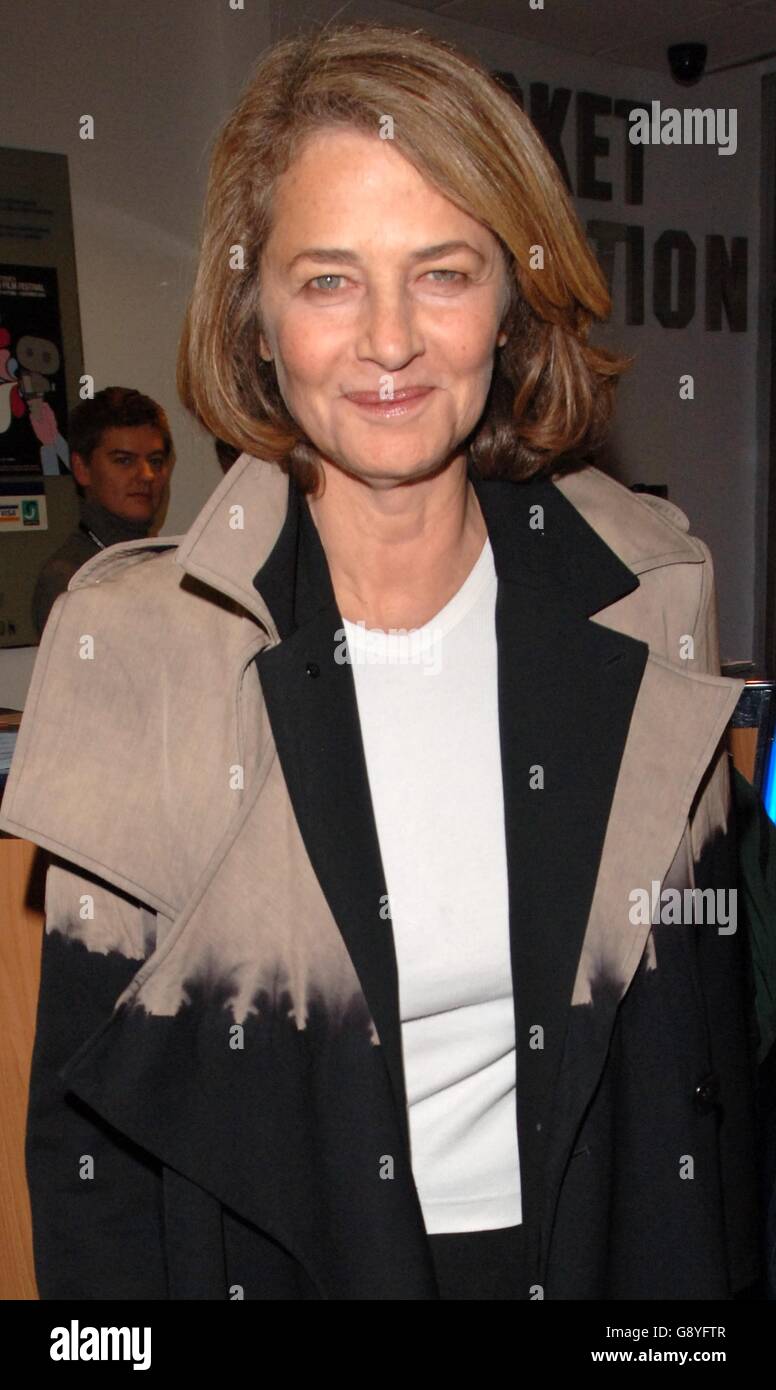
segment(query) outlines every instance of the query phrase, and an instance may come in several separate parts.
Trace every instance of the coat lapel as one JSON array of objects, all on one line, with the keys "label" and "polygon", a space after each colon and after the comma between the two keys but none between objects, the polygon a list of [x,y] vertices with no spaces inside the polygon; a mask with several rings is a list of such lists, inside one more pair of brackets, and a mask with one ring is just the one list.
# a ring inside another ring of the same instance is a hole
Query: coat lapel
[{"label": "coat lapel", "polygon": [[335,658],[342,652],[344,631],[323,549],[306,503],[292,486],[286,520],[276,544],[253,581],[270,611],[282,641],[257,656],[257,665],[271,728],[297,820],[310,860],[357,972],[382,1047],[405,1144],[409,1146],[400,1028],[397,963],[390,923],[380,916],[387,892],[370,793],[351,664]]},{"label": "coat lapel", "polygon": [[567,1019],[616,782],[647,658],[647,645],[589,621],[588,614],[638,588],[638,581],[546,478],[519,484],[489,481],[476,487],[489,531],[499,583],[496,616],[499,661],[499,711],[509,888],[510,939],[515,1001],[517,1112],[524,1218],[530,1251],[538,1240],[552,1098],[561,1061]]}]

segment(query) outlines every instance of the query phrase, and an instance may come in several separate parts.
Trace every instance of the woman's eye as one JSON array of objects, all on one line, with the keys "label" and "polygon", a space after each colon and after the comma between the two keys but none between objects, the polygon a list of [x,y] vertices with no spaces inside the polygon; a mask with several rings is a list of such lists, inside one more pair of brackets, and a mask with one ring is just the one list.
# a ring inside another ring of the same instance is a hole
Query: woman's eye
[{"label": "woman's eye", "polygon": [[[322,295],[329,295],[342,287],[338,285],[320,283],[324,281],[333,281],[337,279],[342,282],[346,275],[335,275],[328,271],[326,275],[318,275],[307,282],[307,289],[311,286]],[[451,285],[460,279],[467,279],[461,270],[430,270],[427,275],[442,275],[443,279],[437,284]]]},{"label": "woman's eye", "polygon": [[330,292],[335,289],[339,288],[339,286],[325,285],[319,286],[318,282],[325,281],[344,280],[344,276],[332,274],[323,274],[311,280],[308,284],[317,288],[320,288],[323,293]]}]

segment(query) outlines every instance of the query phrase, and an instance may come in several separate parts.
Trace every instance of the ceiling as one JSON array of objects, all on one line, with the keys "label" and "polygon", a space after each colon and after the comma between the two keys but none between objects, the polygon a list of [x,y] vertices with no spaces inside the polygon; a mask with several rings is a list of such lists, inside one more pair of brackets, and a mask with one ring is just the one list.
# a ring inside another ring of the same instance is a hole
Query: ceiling
[{"label": "ceiling", "polygon": [[635,0],[545,0],[544,10],[532,10],[527,0],[402,0],[407,7],[578,53],[637,67],[667,72],[666,47],[678,42],[705,42],[708,46],[707,71],[776,51],[776,0]]}]

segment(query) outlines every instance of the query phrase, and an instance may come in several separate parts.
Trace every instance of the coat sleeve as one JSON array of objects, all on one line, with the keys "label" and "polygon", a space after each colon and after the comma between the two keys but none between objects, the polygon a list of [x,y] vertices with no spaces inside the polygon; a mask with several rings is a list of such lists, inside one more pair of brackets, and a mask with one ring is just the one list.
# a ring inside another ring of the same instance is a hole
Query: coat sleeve
[{"label": "coat sleeve", "polygon": [[51,858],[47,868],[40,985],[29,1091],[25,1155],[32,1216],[35,1269],[40,1299],[164,1299],[168,1298],[163,1235],[162,1176],[160,1163],[113,1130],[67,1090],[60,1073],[110,1017],[116,1002],[170,923],[148,908],[58,859]]},{"label": "coat sleeve", "polygon": [[[690,817],[694,887],[713,890],[718,913],[716,926],[705,920],[694,927],[697,970],[706,1019],[712,1091],[716,1090],[719,1125],[719,1157],[730,1287],[733,1294],[754,1283],[760,1275],[760,1218],[757,1195],[755,1100],[758,1036],[751,951],[746,926],[738,911],[738,863],[729,753],[725,736],[718,747],[696,795]],[[693,633],[695,668],[712,675],[720,675],[717,607],[712,557],[701,541],[705,555],[699,610]]]}]

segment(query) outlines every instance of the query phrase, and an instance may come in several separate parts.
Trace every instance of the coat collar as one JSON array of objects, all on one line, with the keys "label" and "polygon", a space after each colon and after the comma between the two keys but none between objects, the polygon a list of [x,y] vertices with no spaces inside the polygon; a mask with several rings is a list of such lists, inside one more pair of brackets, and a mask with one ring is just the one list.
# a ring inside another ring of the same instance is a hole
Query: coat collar
[{"label": "coat collar", "polygon": [[[232,597],[267,627],[277,642],[282,635],[270,610],[270,600],[285,635],[312,615],[314,604],[323,609],[333,598],[325,558],[305,500],[278,466],[243,454],[228,471],[185,535],[166,539],[166,544],[177,544],[176,561],[184,570]],[[691,543],[659,518],[646,514],[650,522],[634,536],[621,531],[608,545],[565,494],[563,481],[558,485],[546,475],[520,483],[480,478],[470,463],[468,473],[486,520],[498,577],[555,595],[557,600],[581,616],[590,616],[639,586],[636,574],[656,562],[684,559],[696,563],[700,557]],[[299,573],[312,573],[314,581],[310,591],[283,595],[281,579],[288,574],[289,559],[299,538],[307,554]],[[544,530],[531,525],[530,506],[544,507]],[[515,522],[524,543],[516,545]]]},{"label": "coat collar", "polygon": [[[477,496],[487,528],[498,579],[540,594],[584,618],[639,587],[637,577],[612,551],[546,476],[519,485],[509,481],[482,479],[470,463],[467,474]],[[336,603],[326,556],[306,500],[290,482],[285,520],[271,549],[253,577],[253,586],[269,609],[281,641]]]},{"label": "coat collar", "polygon": [[[602,499],[600,483],[607,477],[593,466],[551,479],[548,475],[518,483],[507,480],[480,479],[471,464],[467,470],[486,519],[498,577],[552,592],[578,614],[589,617],[639,586],[636,575],[657,565],[684,562],[697,563],[701,557],[693,539],[646,508],[635,532],[617,514],[617,484],[612,484],[612,496]],[[120,542],[86,562],[71,588],[89,582],[94,571],[102,577],[123,565],[125,556],[142,549],[175,548],[174,560],[183,570],[231,598],[261,623],[276,642],[282,639],[264,596],[266,587],[275,592],[279,619],[297,627],[310,613],[311,596],[295,595],[293,611],[281,600],[276,580],[293,549],[301,525],[322,608],[332,597],[324,556],[306,503],[280,466],[243,453],[226,473],[185,534]],[[543,531],[531,526],[520,512],[521,530],[526,532],[524,545],[516,546],[513,526],[519,507],[544,506],[546,521]]]}]

